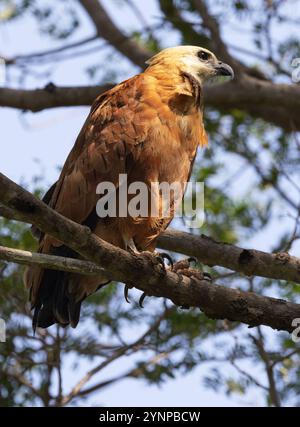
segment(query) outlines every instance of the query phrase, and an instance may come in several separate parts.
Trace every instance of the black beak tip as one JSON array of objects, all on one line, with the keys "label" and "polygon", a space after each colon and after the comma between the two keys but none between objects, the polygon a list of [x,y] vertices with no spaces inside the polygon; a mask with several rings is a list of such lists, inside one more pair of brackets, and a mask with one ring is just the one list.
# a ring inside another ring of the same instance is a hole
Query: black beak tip
[{"label": "black beak tip", "polygon": [[216,67],[217,74],[223,76],[229,76],[232,80],[234,77],[234,72],[232,68],[228,64],[220,62]]}]

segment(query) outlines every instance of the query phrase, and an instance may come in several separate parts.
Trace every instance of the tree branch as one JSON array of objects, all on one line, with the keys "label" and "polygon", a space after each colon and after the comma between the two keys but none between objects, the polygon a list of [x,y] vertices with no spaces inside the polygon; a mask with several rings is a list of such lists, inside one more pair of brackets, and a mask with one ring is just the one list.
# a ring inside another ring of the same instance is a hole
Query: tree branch
[{"label": "tree branch", "polygon": [[[128,351],[134,349],[135,352],[138,351],[140,346],[144,343],[146,338],[153,332],[158,329],[161,322],[173,309],[166,309],[140,337],[130,344],[124,346],[116,350],[112,355],[101,362],[93,368],[86,373],[83,377],[72,389],[68,395],[64,396],[61,402],[61,406],[63,406],[70,402],[72,399],[80,395],[84,395],[89,394],[94,391],[98,389],[106,386],[116,381],[115,379],[107,380],[91,387],[83,389],[83,388],[96,374],[104,369],[116,360],[122,357],[128,353]],[[123,378],[123,374],[122,376],[115,378],[118,380]],[[129,375],[125,374],[124,378]],[[134,373],[131,370],[130,373]]]},{"label": "tree branch", "polygon": [[165,22],[168,22],[183,35],[183,43],[196,45],[208,48],[211,48],[211,40],[206,34],[196,31],[191,23],[185,19],[179,8],[175,4],[174,0],[159,0],[160,11],[164,14],[165,18]]},{"label": "tree branch", "polygon": [[237,246],[215,241],[211,238],[204,235],[199,236],[184,232],[173,230],[168,230],[161,234],[158,240],[158,246],[163,249],[185,254],[189,256],[194,256],[203,263],[209,266],[221,266],[241,273],[248,276],[258,276],[280,280],[294,281],[300,284],[300,259],[283,252],[272,254],[252,249],[245,249]]},{"label": "tree branch", "polygon": [[277,84],[267,81],[254,78],[243,74],[238,80],[221,85],[216,85],[206,88],[205,93],[205,105],[213,107],[219,110],[236,109],[242,110],[255,117],[263,119],[287,130],[300,130],[300,89],[299,85]]},{"label": "tree branch", "polygon": [[14,218],[14,211],[8,208],[2,204],[0,202],[0,216],[1,216],[8,219],[13,220]]},{"label": "tree branch", "polygon": [[[204,235],[199,236],[184,232],[170,229],[162,233],[158,240],[158,246],[162,249],[196,257],[202,263],[211,267],[216,266],[221,266],[248,276],[259,276],[274,279],[292,281],[300,284],[300,259],[283,252],[271,254],[253,249],[245,249],[237,246],[215,241],[211,238]],[[0,259],[10,262],[14,262],[27,265],[37,264],[44,268],[55,269],[75,273],[87,275],[97,275],[103,273],[104,269],[93,263],[81,260],[37,253],[0,246]],[[2,209],[0,204],[0,216],[8,217],[13,220],[14,214],[12,210],[6,208]]]},{"label": "tree branch", "polygon": [[4,58],[6,66],[14,65],[18,65],[18,63],[30,62],[35,60],[39,60],[45,57],[59,54],[68,50],[76,48],[96,40],[98,39],[98,35],[96,35],[89,37],[73,43],[68,44],[64,44],[64,45],[60,47],[47,50],[39,51],[28,54],[21,55],[17,55],[13,57],[8,58]]},{"label": "tree branch", "polygon": [[245,71],[246,67],[241,63],[233,58],[229,53],[227,47],[223,41],[221,37],[219,25],[218,21],[210,14],[207,6],[205,0],[193,0],[195,8],[198,12],[201,17],[203,22],[203,26],[209,30],[211,36],[211,40],[213,45],[213,49],[218,56],[223,60],[226,61],[233,66],[236,70],[240,70]]},{"label": "tree branch", "polygon": [[94,263],[86,261],[75,259],[51,255],[31,252],[22,250],[16,249],[0,246],[0,259],[5,261],[19,263],[17,264],[32,265],[38,265],[44,268],[64,271],[72,273],[82,274],[87,275],[96,275],[103,274],[104,268],[100,267]]},{"label": "tree branch", "polygon": [[110,44],[134,63],[140,67],[145,69],[145,61],[153,54],[138,43],[132,38],[125,35],[114,23],[102,5],[99,0],[79,0],[82,6],[90,17],[96,28],[99,37],[101,37],[108,41]]},{"label": "tree branch", "polygon": [[276,382],[274,372],[274,366],[273,366],[268,353],[265,349],[264,338],[262,332],[260,328],[258,328],[258,338],[251,335],[249,336],[252,338],[253,342],[257,348],[259,355],[265,366],[268,380],[268,385],[269,396],[272,403],[276,408],[281,406],[279,394],[276,388]]},{"label": "tree branch", "polygon": [[220,32],[219,22],[210,14],[205,1],[201,0],[194,0],[193,3],[195,9],[201,17],[202,21],[202,28],[203,28],[209,31],[209,37],[205,31],[197,31],[192,27],[197,23],[192,23],[186,20],[174,0],[159,0],[160,9],[164,13],[166,20],[172,23],[173,27],[180,31],[183,36],[186,43],[205,47],[213,51],[220,59],[229,63],[234,68],[236,76],[238,76],[243,72],[260,78],[264,78],[263,73],[255,68],[249,67],[239,61],[230,54],[226,45],[223,41]]},{"label": "tree branch", "polygon": [[101,86],[71,87],[59,87],[52,85],[48,85],[43,88],[31,90],[14,89],[6,88],[0,88],[0,106],[5,107],[9,107],[21,109],[27,111],[37,112],[45,109],[59,107],[74,106],[91,105],[95,98],[100,94],[114,86],[109,84]]},{"label": "tree branch", "polygon": [[187,307],[199,307],[208,317],[222,319],[226,318],[230,320],[242,322],[252,326],[263,324],[279,330],[292,331],[292,322],[294,318],[300,317],[300,305],[277,299],[258,295],[251,292],[246,292],[235,289],[229,289],[221,285],[213,284],[209,280],[202,279],[195,273],[190,277],[164,269],[156,258],[145,253],[134,255],[114,246],[92,234],[89,228],[76,223],[64,217],[50,208],[41,201],[0,173],[0,201],[14,212],[14,219],[34,224],[45,233],[52,235],[86,259],[102,266],[111,274],[112,279],[125,283],[133,284],[136,288],[151,296],[168,298],[176,305]]}]

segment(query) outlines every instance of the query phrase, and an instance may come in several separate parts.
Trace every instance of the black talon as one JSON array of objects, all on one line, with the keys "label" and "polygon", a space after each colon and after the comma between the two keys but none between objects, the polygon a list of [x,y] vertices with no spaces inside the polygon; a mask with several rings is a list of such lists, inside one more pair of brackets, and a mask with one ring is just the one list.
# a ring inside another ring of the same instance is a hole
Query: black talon
[{"label": "black talon", "polygon": [[129,286],[125,284],[124,289],[124,297],[126,301],[126,302],[130,304],[130,301],[128,297],[128,293],[130,288]]},{"label": "black talon", "polygon": [[143,303],[145,299],[146,295],[147,297],[146,293],[143,293],[140,298],[139,301],[139,306],[142,308],[144,308]]},{"label": "black talon", "polygon": [[159,253],[158,257],[157,257],[160,262],[164,265],[164,259],[167,259],[169,262],[171,269],[173,269],[174,264],[172,259],[170,255],[166,253]]}]

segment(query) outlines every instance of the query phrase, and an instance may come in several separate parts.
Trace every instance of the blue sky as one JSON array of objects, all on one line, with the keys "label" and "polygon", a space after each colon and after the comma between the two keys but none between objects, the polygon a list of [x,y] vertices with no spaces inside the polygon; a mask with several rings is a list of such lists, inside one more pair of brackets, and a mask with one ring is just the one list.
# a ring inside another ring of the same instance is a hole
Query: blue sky
[{"label": "blue sky", "polygon": [[[46,184],[51,184],[58,176],[58,166],[63,164],[88,113],[88,107],[52,109],[36,114],[22,112],[6,108],[0,109],[1,137],[0,171],[17,182],[24,181],[29,183],[34,175],[42,173]],[[193,406],[201,405],[212,406],[242,405],[246,404],[263,405],[264,403],[260,394],[250,393],[245,400],[241,401],[237,398],[227,398],[206,389],[201,385],[201,372],[208,367],[203,366],[184,376],[180,376],[160,387],[150,386],[141,381],[127,380],[90,397],[86,404],[99,404],[110,406]],[[53,42],[47,37],[39,37],[36,23],[29,16],[11,24],[0,25],[0,55],[6,57],[23,54],[59,46],[62,42]],[[107,62],[108,49],[104,48],[90,56],[64,62],[58,62],[37,70],[51,71],[51,81],[58,85],[79,85],[90,84],[84,68],[95,63]],[[128,9],[118,7],[117,2],[105,0],[105,3],[113,16],[118,16],[118,20],[125,29],[132,28],[137,24],[136,18]],[[117,72],[118,79],[127,78],[138,71],[117,54],[113,54],[109,70]],[[262,237],[257,236],[252,243],[257,249],[269,249],[269,239],[274,233],[273,225]],[[87,17],[83,15],[81,28],[71,40],[79,40],[94,33]],[[143,2],[143,13],[151,23],[159,14],[154,1]],[[27,75],[25,86],[34,88],[48,83],[49,77],[37,79]],[[177,35],[166,31],[164,41],[166,47],[177,43]],[[247,45],[247,31],[239,34],[238,44]],[[69,370],[66,387],[74,384],[74,374]],[[76,371],[76,376],[90,368],[87,363]],[[228,28],[226,34],[236,39],[236,30]],[[12,78],[8,86],[18,87],[19,83]],[[122,360],[122,367],[126,368],[126,360]]]}]

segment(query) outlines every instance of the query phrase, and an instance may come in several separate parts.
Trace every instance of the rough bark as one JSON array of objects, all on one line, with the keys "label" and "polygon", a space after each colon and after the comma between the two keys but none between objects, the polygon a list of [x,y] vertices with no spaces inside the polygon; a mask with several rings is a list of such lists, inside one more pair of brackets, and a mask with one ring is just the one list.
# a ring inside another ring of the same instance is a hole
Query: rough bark
[{"label": "rough bark", "polygon": [[96,275],[103,274],[104,269],[93,263],[92,262],[63,257],[45,254],[37,253],[11,248],[0,246],[0,259],[4,261],[12,262],[20,264],[29,265],[38,265],[44,268],[64,271],[74,273],[86,275]]},{"label": "rough bark", "polygon": [[74,250],[86,259],[95,263],[100,266],[104,266],[114,280],[125,283],[129,283],[149,295],[167,298],[180,307],[199,307],[208,317],[242,322],[251,326],[266,325],[278,330],[292,331],[292,320],[300,317],[300,305],[277,299],[258,295],[254,293],[231,289],[212,283],[205,279],[200,279],[196,274],[191,276],[183,275],[164,269],[157,259],[147,254],[133,255],[104,241],[92,234],[88,228],[69,220],[53,210],[0,173],[0,202],[14,212],[14,219],[34,224],[44,232],[52,235]]},{"label": "rough bark", "polygon": [[200,261],[209,266],[221,266],[244,274],[248,276],[258,276],[275,279],[291,281],[300,283],[300,259],[292,256],[284,252],[274,253],[268,253],[252,249],[246,249],[237,246],[215,241],[204,235],[199,236],[184,232],[173,230],[167,230],[159,237],[158,244],[160,248],[196,257]]}]

